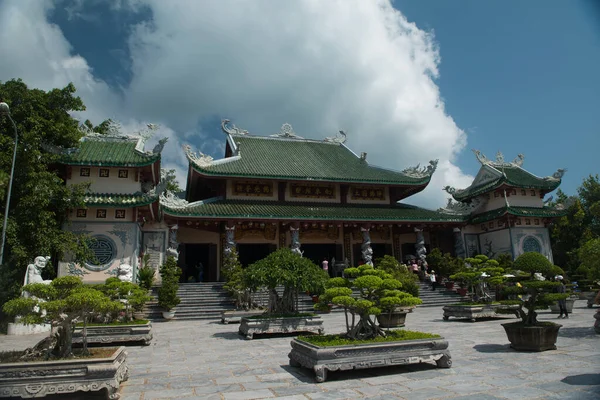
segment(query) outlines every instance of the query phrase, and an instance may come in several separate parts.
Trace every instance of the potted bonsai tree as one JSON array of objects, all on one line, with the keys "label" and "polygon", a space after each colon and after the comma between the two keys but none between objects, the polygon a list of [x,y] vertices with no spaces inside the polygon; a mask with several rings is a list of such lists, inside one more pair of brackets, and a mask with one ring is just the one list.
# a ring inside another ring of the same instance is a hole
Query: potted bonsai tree
[{"label": "potted bonsai tree", "polygon": [[[262,288],[267,290],[269,296],[267,310],[263,315],[255,316],[241,319],[239,330],[248,339],[252,339],[254,334],[273,333],[283,333],[303,331],[316,332],[322,332],[323,330],[321,318],[312,314],[307,315],[298,313],[298,294],[324,285],[328,278],[328,274],[308,259],[297,254],[286,248],[281,248],[255,263],[247,267],[244,272],[244,283],[247,288],[255,290]],[[283,291],[280,295],[278,287],[283,287]]]},{"label": "potted bonsai tree", "polygon": [[230,251],[225,253],[222,270],[222,275],[226,281],[224,288],[233,298],[235,302],[235,310],[227,310],[222,312],[221,319],[221,323],[240,322],[241,318],[256,315],[262,314],[263,310],[255,306],[250,288],[245,285],[243,277],[244,271],[238,257],[237,249],[233,248]]},{"label": "potted bonsai tree", "polygon": [[181,274],[181,270],[177,264],[176,258],[172,256],[168,256],[166,262],[160,267],[160,271],[162,282],[161,286],[158,291],[158,305],[163,308],[163,318],[169,320],[173,318],[175,313],[173,309],[179,304],[181,300],[177,295],[177,292],[179,288],[179,278]]},{"label": "potted bonsai tree", "polygon": [[155,271],[150,262],[150,254],[145,254],[142,258],[142,267],[138,269],[137,277],[137,281],[140,287],[144,288],[145,290],[150,291],[154,282],[155,276]]},{"label": "potted bonsai tree", "polygon": [[[126,351],[122,348],[96,351],[96,358],[73,358],[74,354],[81,355],[90,355],[87,338],[87,322],[98,314],[113,313],[124,308],[122,303],[112,300],[102,292],[90,286],[84,286],[80,277],[66,276],[54,279],[50,284],[36,283],[27,285],[22,288],[29,295],[8,301],[2,308],[7,315],[19,316],[23,323],[51,323],[54,333],[34,347],[17,356],[15,362],[0,363],[0,375],[7,377],[0,384],[0,388],[11,388],[10,395],[15,396],[31,397],[31,387],[36,387],[36,398],[52,393],[70,393],[79,390],[107,390],[109,395],[114,395],[118,391],[120,383],[127,379]],[[79,321],[83,322],[82,341],[83,348],[77,353],[73,351],[73,333],[75,325]],[[59,363],[45,360],[64,360]],[[39,379],[42,375],[47,378]]]},{"label": "potted bonsai tree", "polygon": [[556,342],[559,330],[562,325],[547,321],[538,321],[536,310],[548,308],[548,306],[559,300],[567,298],[569,294],[553,293],[554,289],[561,283],[545,279],[544,275],[550,275],[555,266],[543,255],[536,252],[525,252],[515,260],[514,268],[529,274],[528,278],[516,286],[505,288],[507,294],[528,295],[518,309],[513,311],[522,321],[502,324],[506,332],[512,348],[527,351],[543,351],[556,349]]},{"label": "potted bonsai tree", "polygon": [[[434,361],[441,367],[451,367],[451,360],[447,342],[438,335],[402,330],[383,330],[373,317],[399,306],[406,306],[420,304],[421,300],[400,291],[401,283],[384,271],[375,269],[367,264],[356,268],[348,268],[344,271],[347,278],[333,278],[327,283],[325,293],[321,296],[319,305],[325,306],[330,302],[345,309],[346,333],[336,335],[314,336],[302,336],[292,341],[292,350],[289,355],[291,366],[304,366],[314,369],[317,381],[322,382],[326,379],[328,371],[376,367]],[[359,293],[358,297],[353,297],[353,293]]]}]

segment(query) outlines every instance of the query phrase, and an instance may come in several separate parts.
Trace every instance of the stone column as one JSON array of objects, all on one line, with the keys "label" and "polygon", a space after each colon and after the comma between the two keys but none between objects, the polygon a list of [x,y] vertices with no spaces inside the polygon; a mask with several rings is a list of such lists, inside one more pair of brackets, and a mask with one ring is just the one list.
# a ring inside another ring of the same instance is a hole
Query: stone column
[{"label": "stone column", "polygon": [[453,229],[454,235],[454,242],[455,254],[457,258],[465,258],[465,248],[461,231],[461,229],[457,227]]},{"label": "stone column", "polygon": [[290,228],[291,236],[291,250],[302,257],[303,253],[300,249],[301,245],[299,238],[299,227],[295,227],[291,226]]},{"label": "stone column", "polygon": [[425,241],[423,233],[423,230],[420,228],[416,228],[415,226],[414,230],[416,234],[416,242],[415,246],[416,256],[418,260],[419,258],[422,262],[426,262],[426,254]]},{"label": "stone column", "polygon": [[373,251],[371,247],[370,230],[367,228],[361,227],[362,237],[363,235],[363,241],[361,247],[362,256],[364,263],[373,266]]}]

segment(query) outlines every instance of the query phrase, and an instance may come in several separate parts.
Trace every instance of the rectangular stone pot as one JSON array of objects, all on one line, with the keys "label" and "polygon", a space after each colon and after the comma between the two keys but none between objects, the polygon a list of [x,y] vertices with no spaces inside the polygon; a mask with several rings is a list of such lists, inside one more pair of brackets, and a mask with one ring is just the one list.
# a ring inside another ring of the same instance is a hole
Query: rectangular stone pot
[{"label": "rectangular stone pot", "polygon": [[265,310],[229,310],[221,312],[221,323],[225,324],[232,323],[239,323],[243,317],[249,317],[264,314]]},{"label": "rectangular stone pot", "polygon": [[296,339],[291,340],[292,349],[289,354],[290,366],[312,368],[315,372],[317,382],[324,382],[327,378],[328,371],[349,370],[413,364],[425,362],[435,362],[438,367],[447,368],[451,367],[452,363],[447,341],[443,338],[436,339],[425,339],[379,343],[339,346],[321,347]]},{"label": "rectangular stone pot", "polygon": [[48,395],[73,393],[79,391],[89,392],[105,390],[109,399],[119,399],[118,391],[120,384],[128,378],[127,353],[124,347],[119,347],[110,358],[62,360],[51,361],[25,362],[0,364],[0,397],[17,397],[26,398],[43,397]]},{"label": "rectangular stone pot", "polygon": [[511,311],[516,310],[520,307],[517,305],[487,304],[483,305],[451,305],[443,307],[444,314],[442,319],[447,320],[451,317],[469,319],[473,322],[479,318],[487,318],[500,316],[497,311],[501,309],[505,311]]},{"label": "rectangular stone pot", "polygon": [[[575,300],[576,299],[571,298],[567,298],[569,299],[566,299],[566,308],[568,313],[572,313],[573,308]],[[551,313],[555,313],[556,314],[560,313],[560,309],[557,302],[554,304],[550,305],[550,309]]]},{"label": "rectangular stone pot", "polygon": [[239,333],[248,339],[252,339],[254,334],[296,333],[305,332],[312,332],[320,334],[324,333],[323,322],[321,316],[313,316],[311,317],[299,317],[277,318],[250,318],[242,317],[239,329]]},{"label": "rectangular stone pot", "polygon": [[385,311],[378,315],[377,316],[377,320],[381,328],[393,328],[402,327],[405,325],[406,315],[408,312],[406,309],[401,311],[395,311],[391,313]]},{"label": "rectangular stone pot", "polygon": [[[152,324],[149,322],[145,324],[117,325],[108,325],[87,327],[87,340],[88,344],[100,344],[104,345],[119,344],[137,344],[142,343],[148,346],[152,339]],[[73,334],[73,344],[81,344],[83,339],[82,336],[83,327],[77,326]]]}]

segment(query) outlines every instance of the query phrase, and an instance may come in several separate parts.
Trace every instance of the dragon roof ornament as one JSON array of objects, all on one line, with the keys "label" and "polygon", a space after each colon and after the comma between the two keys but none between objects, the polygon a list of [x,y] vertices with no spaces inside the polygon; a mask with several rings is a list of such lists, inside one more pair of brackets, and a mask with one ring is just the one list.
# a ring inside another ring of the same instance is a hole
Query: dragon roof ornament
[{"label": "dragon roof ornament", "polygon": [[160,204],[169,208],[174,209],[182,209],[188,206],[189,202],[184,199],[177,197],[172,191],[167,190],[160,194],[159,200]]},{"label": "dragon roof ornament", "polygon": [[495,160],[491,160],[486,157],[480,150],[472,149],[478,161],[483,165],[489,165],[493,167],[499,168],[506,167],[522,167],[525,158],[523,154],[518,154],[516,158],[511,162],[505,162],[503,154],[499,151],[497,152]]},{"label": "dragon roof ornament", "polygon": [[415,178],[421,178],[430,177],[434,173],[437,168],[438,163],[439,159],[429,161],[429,166],[420,167],[420,164],[414,167],[410,167],[402,171],[402,173],[410,177]]},{"label": "dragon roof ornament", "polygon": [[221,129],[222,129],[224,133],[232,135],[246,135],[250,133],[246,130],[245,130],[238,128],[235,124],[231,124],[229,119],[223,119],[221,122]]},{"label": "dragon roof ornament", "polygon": [[440,208],[436,211],[449,214],[456,214],[467,215],[471,213],[479,208],[483,202],[479,199],[474,199],[469,203],[459,202],[453,201],[450,197],[445,207]]},{"label": "dragon roof ornament", "polygon": [[336,143],[341,144],[345,143],[347,139],[347,135],[346,134],[343,130],[339,130],[338,135],[337,133],[335,137],[325,137],[324,142]]},{"label": "dragon roof ornament", "polygon": [[192,150],[190,145],[184,145],[183,148],[188,159],[192,161],[196,164],[201,167],[207,167],[213,164],[213,157],[206,155],[199,151],[197,153]]},{"label": "dragon roof ornament", "polygon": [[554,174],[553,172],[552,176],[548,176],[543,178],[545,180],[556,181],[561,180],[564,175],[567,171],[566,167],[561,169],[558,169]]}]

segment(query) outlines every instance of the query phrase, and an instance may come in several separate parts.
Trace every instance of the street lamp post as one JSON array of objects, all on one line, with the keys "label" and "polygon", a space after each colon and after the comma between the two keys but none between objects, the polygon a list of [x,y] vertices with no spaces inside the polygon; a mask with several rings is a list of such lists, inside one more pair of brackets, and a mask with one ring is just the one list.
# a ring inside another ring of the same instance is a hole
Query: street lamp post
[{"label": "street lamp post", "polygon": [[7,116],[11,122],[14,130],[14,135],[15,139],[13,156],[10,176],[5,209],[0,250],[0,266],[3,262],[6,233],[8,218],[10,203],[11,192],[14,173],[17,150],[18,140],[17,126],[16,125],[10,114],[10,109],[7,103],[3,102],[0,102],[0,116]]}]

